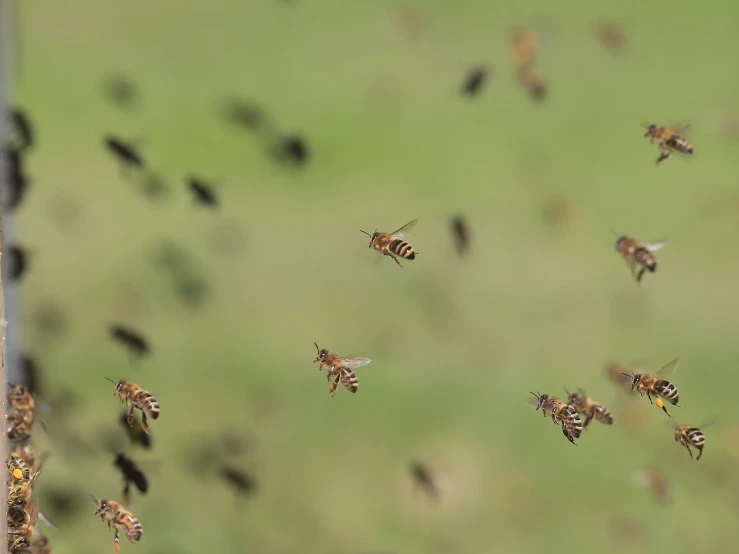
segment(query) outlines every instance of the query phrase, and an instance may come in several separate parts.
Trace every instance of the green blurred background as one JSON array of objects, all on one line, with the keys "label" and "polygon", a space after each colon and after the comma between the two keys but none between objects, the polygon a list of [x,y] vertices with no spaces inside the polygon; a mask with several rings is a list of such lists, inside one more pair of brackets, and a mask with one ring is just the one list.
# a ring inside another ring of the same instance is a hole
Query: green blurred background
[{"label": "green blurred background", "polygon": [[[291,554],[545,552],[724,553],[739,540],[735,388],[739,320],[736,141],[719,132],[722,115],[738,112],[739,5],[731,2],[654,2],[310,1],[26,1],[18,2],[21,54],[12,89],[13,103],[28,111],[40,135],[27,164],[34,186],[17,213],[21,244],[36,251],[23,282],[24,345],[43,366],[50,433],[38,432],[37,445],[52,452],[37,488],[42,508],[61,528],[47,531],[56,552],[112,552],[112,534],[95,516],[89,496],[73,518],[48,499],[73,492],[120,499],[121,484],[108,448],[122,409],[103,377],[134,379],[157,396],[162,408],[151,453],[125,449],[139,462],[153,462],[150,493],[129,505],[145,527],[140,544],[121,543],[122,553],[238,552]],[[630,403],[603,375],[606,360],[639,361],[654,371],[678,355],[681,408],[672,409],[676,421],[697,424],[716,417],[699,464],[675,444],[665,416],[643,398]],[[303,170],[288,170],[268,158],[259,140],[223,122],[218,103],[235,95],[269,109],[281,131],[305,135],[313,156]],[[612,429],[595,423],[575,447],[525,402],[531,390],[560,394],[580,386],[615,413]],[[141,149],[152,170],[169,184],[171,194],[154,203],[123,177],[101,142],[105,133],[146,140]],[[518,84],[511,69],[510,28],[525,24],[547,36],[535,66],[550,88],[546,100],[535,103]],[[185,306],[153,259],[163,240],[179,244],[211,287],[202,307]],[[372,357],[372,364],[358,370],[360,392],[329,397],[325,376],[316,371],[314,342],[339,353]],[[637,286],[613,249],[612,229],[643,240],[668,239],[656,272]],[[251,447],[230,462],[254,475],[259,491],[242,503],[217,477],[220,437],[225,431],[249,438]],[[419,216],[411,241],[420,255],[401,270],[387,258],[376,264],[360,229],[390,231]],[[672,158],[656,169],[657,148],[643,138],[642,121],[668,124],[693,120],[694,160]],[[152,342],[153,356],[136,364],[106,333],[114,321],[143,330]],[[663,470],[673,484],[673,503],[665,507],[631,481],[632,472],[652,463]],[[130,112],[117,109],[102,95],[102,83],[110,74],[124,74],[139,86],[142,102]],[[184,189],[183,176],[222,177],[220,212],[199,209]],[[446,486],[441,502],[433,503],[415,487],[407,468],[413,459],[429,464]],[[473,100],[458,95],[466,71],[480,62],[493,66],[491,85]],[[626,47],[616,56],[597,43],[594,29],[599,19],[611,19],[626,32]],[[448,219],[457,212],[467,217],[473,233],[471,254],[462,260],[454,252]],[[542,210],[557,198],[571,210],[558,226],[548,222]],[[66,316],[63,334],[45,331],[51,305]]]}]

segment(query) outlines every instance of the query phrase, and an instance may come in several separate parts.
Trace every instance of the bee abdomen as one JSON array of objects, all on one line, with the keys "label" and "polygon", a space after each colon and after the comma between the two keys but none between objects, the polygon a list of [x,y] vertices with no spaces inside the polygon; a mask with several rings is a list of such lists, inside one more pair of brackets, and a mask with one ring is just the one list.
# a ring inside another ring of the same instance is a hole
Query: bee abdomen
[{"label": "bee abdomen", "polygon": [[638,247],[634,254],[636,261],[646,268],[651,272],[653,272],[656,270],[657,264],[655,257],[647,249],[643,247]]},{"label": "bee abdomen", "polygon": [[583,423],[577,411],[573,407],[568,405],[564,409],[567,415],[566,421],[570,431],[571,435],[575,438],[579,438],[582,432],[583,428]]},{"label": "bee abdomen", "polygon": [[160,407],[155,397],[147,392],[141,392],[139,395],[139,401],[142,408],[147,414],[147,415],[153,419],[157,419],[160,411]]},{"label": "bee abdomen", "polygon": [[415,258],[415,252],[412,246],[407,242],[400,239],[396,239],[391,242],[389,246],[389,250],[394,254],[402,258],[412,260]]},{"label": "bee abdomen", "polygon": [[660,380],[655,383],[655,391],[663,398],[672,404],[677,406],[679,401],[679,393],[677,389],[671,382],[664,380]]},{"label": "bee abdomen", "polygon": [[595,418],[602,423],[609,425],[613,424],[613,417],[611,412],[601,405],[597,405],[595,411]]},{"label": "bee abdomen", "polygon": [[346,368],[342,368],[343,374],[343,383],[348,390],[353,393],[356,393],[358,389],[358,380],[355,374],[350,369]]},{"label": "bee abdomen", "polygon": [[703,433],[697,428],[689,428],[686,433],[688,438],[692,445],[698,448],[703,448],[705,441],[705,437]]},{"label": "bee abdomen", "polygon": [[136,542],[140,541],[143,535],[143,529],[139,521],[132,516],[129,516],[129,525],[126,526],[126,534],[128,538],[131,542]]},{"label": "bee abdomen", "polygon": [[692,144],[683,138],[678,136],[674,136],[668,141],[668,145],[681,152],[687,154],[693,154],[693,149]]}]

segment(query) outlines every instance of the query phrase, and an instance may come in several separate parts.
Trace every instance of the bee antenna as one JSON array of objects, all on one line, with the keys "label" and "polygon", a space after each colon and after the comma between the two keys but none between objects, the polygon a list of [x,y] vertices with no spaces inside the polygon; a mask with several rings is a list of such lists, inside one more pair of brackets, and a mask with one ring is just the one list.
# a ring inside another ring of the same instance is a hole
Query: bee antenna
[{"label": "bee antenna", "polygon": [[89,495],[97,505],[98,501],[98,500],[91,494],[89,494]]},{"label": "bee antenna", "polygon": [[633,379],[635,375],[634,374],[633,372],[629,373],[621,373],[624,375]]},{"label": "bee antenna", "polygon": [[117,383],[108,377],[103,377],[107,380],[115,384],[117,384]]},{"label": "bee antenna", "polygon": [[365,231],[360,229],[360,233],[361,232],[369,236],[373,236],[371,234]]},{"label": "bee antenna", "polygon": [[618,237],[620,236],[619,233],[618,233],[612,228],[611,227],[610,231],[614,236]]},{"label": "bee antenna", "polygon": [[314,342],[314,344],[317,349],[317,351],[321,352],[320,351],[320,350],[316,342]]},{"label": "bee antenna", "polygon": [[531,394],[538,398],[539,398],[540,395],[531,391],[530,392]]}]

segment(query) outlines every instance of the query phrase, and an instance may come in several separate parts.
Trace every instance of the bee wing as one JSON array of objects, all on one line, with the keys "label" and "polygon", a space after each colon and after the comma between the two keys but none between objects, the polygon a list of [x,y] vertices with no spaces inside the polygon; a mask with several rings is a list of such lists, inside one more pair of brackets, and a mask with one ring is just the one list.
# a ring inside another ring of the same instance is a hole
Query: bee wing
[{"label": "bee wing", "polygon": [[355,369],[369,364],[371,361],[371,359],[364,357],[348,357],[346,358],[342,358],[343,365],[351,369]]},{"label": "bee wing", "polygon": [[655,375],[661,378],[666,377],[672,375],[675,371],[679,362],[679,358],[675,358],[657,372]]},{"label": "bee wing", "polygon": [[647,250],[651,252],[655,252],[663,248],[666,244],[666,239],[652,242],[646,242],[642,244]]},{"label": "bee wing", "polygon": [[632,472],[630,481],[634,484],[638,486],[646,487],[650,485],[651,481],[650,476],[650,472],[644,469],[640,469]]},{"label": "bee wing", "polygon": [[687,132],[691,129],[693,125],[691,121],[684,121],[670,127],[671,130],[676,134],[683,134]]},{"label": "bee wing", "polygon": [[39,512],[38,517],[39,520],[43,522],[48,526],[58,530],[58,526],[50,519],[43,514],[43,513]]},{"label": "bee wing", "polygon": [[27,505],[27,512],[30,517],[28,524],[29,527],[33,527],[36,523],[38,519],[39,515],[39,507],[38,503],[34,500],[30,500]]},{"label": "bee wing", "polygon": [[527,404],[534,407],[538,406],[539,400],[539,399],[535,397],[531,397],[526,400],[526,402]]},{"label": "bee wing", "polygon": [[395,231],[389,234],[395,237],[401,238],[410,234],[413,229],[418,221],[418,218],[417,218]]}]

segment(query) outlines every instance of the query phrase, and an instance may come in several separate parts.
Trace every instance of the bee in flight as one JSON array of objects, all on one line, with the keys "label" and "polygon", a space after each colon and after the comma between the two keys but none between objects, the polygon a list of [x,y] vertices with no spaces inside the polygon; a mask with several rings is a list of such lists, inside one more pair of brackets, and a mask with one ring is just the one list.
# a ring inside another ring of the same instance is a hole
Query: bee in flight
[{"label": "bee in flight", "polygon": [[589,397],[580,389],[574,393],[567,392],[568,396],[567,404],[573,407],[581,415],[586,417],[582,427],[586,430],[590,423],[593,419],[607,425],[613,424],[613,417],[610,411],[600,404],[594,401]]},{"label": "bee in flight", "polygon": [[[691,459],[693,459],[691,448],[691,446],[698,450],[697,461],[702,457],[705,440],[704,434],[699,427],[691,425],[680,425],[675,423],[671,425],[674,430],[674,440],[684,446],[689,452]],[[705,428],[712,424],[710,423],[706,423],[699,426]]]},{"label": "bee in flight", "polygon": [[[679,394],[678,389],[669,381],[664,378],[674,373],[679,362],[679,358],[675,358],[655,374],[641,374],[632,372],[623,374],[632,379],[632,390],[636,390],[642,397],[645,393],[652,404],[652,396],[660,397],[678,408]],[[664,404],[660,408],[670,417],[671,417]]]},{"label": "bee in flight", "polygon": [[118,396],[128,409],[127,419],[129,426],[133,426],[134,422],[134,409],[138,409],[142,411],[141,425],[145,432],[149,434],[149,429],[147,421],[147,416],[154,420],[158,419],[160,411],[160,407],[155,397],[150,393],[141,388],[139,385],[130,381],[122,380],[116,382],[109,378],[105,378],[115,384],[114,392],[114,396]]},{"label": "bee in flight", "polygon": [[658,145],[661,151],[660,155],[656,161],[655,165],[658,165],[669,157],[672,152],[689,155],[693,154],[693,145],[681,135],[690,127],[690,123],[684,123],[673,128],[665,127],[652,124],[647,124],[643,125],[646,130],[645,138],[649,138],[652,143]]},{"label": "bee in flight", "polygon": [[626,372],[631,370],[631,366],[615,362],[610,362],[605,365],[604,370],[607,378],[616,385],[629,392],[633,392],[631,385],[632,383],[632,378]]},{"label": "bee in flight", "polygon": [[[638,284],[646,271],[655,272],[657,267],[657,263],[654,254],[665,246],[666,240],[642,243],[623,234],[616,239],[615,250],[623,256]],[[637,265],[640,266],[638,273],[636,271]]]},{"label": "bee in flight", "polygon": [[656,499],[662,503],[668,503],[670,500],[670,482],[664,473],[658,469],[653,467],[637,470],[632,473],[632,480],[634,484],[651,489]]},{"label": "bee in flight", "polygon": [[327,380],[332,381],[329,390],[331,396],[334,396],[337,387],[340,381],[351,393],[356,393],[358,389],[358,380],[353,370],[371,363],[371,359],[364,357],[352,357],[342,358],[335,354],[325,349],[320,349],[315,341],[314,344],[317,349],[317,355],[313,363],[320,362],[320,370],[328,371]]},{"label": "bee in flight", "polygon": [[534,397],[527,400],[528,404],[542,410],[544,417],[550,415],[553,422],[561,424],[563,434],[573,445],[577,445],[573,440],[580,437],[583,429],[583,424],[581,419],[575,408],[567,404],[555,396],[530,392]]},{"label": "bee in flight", "polygon": [[471,69],[466,76],[462,89],[462,94],[471,97],[479,93],[484,87],[489,79],[489,70],[484,64]]},{"label": "bee in flight", "polygon": [[148,480],[146,476],[133,460],[127,457],[122,453],[117,453],[113,464],[121,473],[123,477],[124,483],[123,495],[126,502],[130,502],[130,487],[132,483],[143,495],[148,491]]},{"label": "bee in flight", "polygon": [[373,248],[384,255],[389,256],[402,268],[402,264],[397,260],[400,258],[411,260],[415,259],[417,253],[410,244],[402,238],[408,236],[417,223],[418,219],[415,219],[392,233],[383,233],[376,231],[372,234],[362,230],[359,230],[370,237],[369,248]]},{"label": "bee in flight", "polygon": [[122,527],[127,538],[131,543],[135,543],[141,540],[143,533],[142,527],[138,519],[130,512],[123,507],[120,503],[105,499],[98,500],[91,496],[97,506],[95,514],[100,516],[102,520],[108,524],[109,528],[115,528],[114,547],[117,553],[120,549],[119,536],[119,532]]},{"label": "bee in flight", "polygon": [[438,477],[432,469],[422,462],[415,461],[410,464],[410,470],[411,476],[416,485],[430,498],[435,501],[439,500],[441,496],[441,488]]}]

